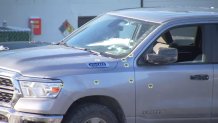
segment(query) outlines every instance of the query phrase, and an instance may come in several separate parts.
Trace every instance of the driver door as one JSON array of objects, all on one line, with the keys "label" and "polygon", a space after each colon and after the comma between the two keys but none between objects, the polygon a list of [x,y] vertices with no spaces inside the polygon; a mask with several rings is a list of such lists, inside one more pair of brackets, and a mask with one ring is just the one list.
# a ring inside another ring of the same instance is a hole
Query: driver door
[{"label": "driver door", "polygon": [[[179,59],[176,63],[168,64],[159,64],[145,63],[144,56],[152,51],[149,50],[144,53],[137,62],[137,64],[135,67],[136,89],[136,123],[194,123],[209,123],[211,111],[212,97],[213,75],[213,67],[210,63],[211,53],[211,49],[209,48],[211,45],[211,40],[207,40],[209,35],[209,30],[212,25],[198,25],[194,26],[190,26],[178,27],[171,30],[168,30],[171,36],[173,45],[172,44],[166,44],[170,47],[176,48],[179,52],[178,55]],[[199,50],[198,55],[196,52],[184,47],[191,47],[195,48]],[[148,48],[151,50],[155,47],[156,41]],[[169,41],[164,42],[169,43]],[[181,59],[184,57],[186,59]]]}]

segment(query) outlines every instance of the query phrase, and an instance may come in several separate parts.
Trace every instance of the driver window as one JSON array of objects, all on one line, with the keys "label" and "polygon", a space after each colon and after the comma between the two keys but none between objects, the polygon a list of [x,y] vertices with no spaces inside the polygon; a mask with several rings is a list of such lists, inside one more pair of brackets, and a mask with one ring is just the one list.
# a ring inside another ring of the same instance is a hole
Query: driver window
[{"label": "driver window", "polygon": [[[180,27],[169,30],[161,35],[150,47],[143,56],[144,56],[144,60],[148,61],[148,54],[153,54],[157,56],[160,51],[160,49],[176,49],[177,51],[177,58],[176,62],[173,63],[204,63],[206,57],[203,52],[204,50],[202,46],[202,31],[201,26],[188,26],[186,27]],[[162,60],[164,57],[161,58]],[[159,59],[160,59],[160,57],[158,57]]]}]

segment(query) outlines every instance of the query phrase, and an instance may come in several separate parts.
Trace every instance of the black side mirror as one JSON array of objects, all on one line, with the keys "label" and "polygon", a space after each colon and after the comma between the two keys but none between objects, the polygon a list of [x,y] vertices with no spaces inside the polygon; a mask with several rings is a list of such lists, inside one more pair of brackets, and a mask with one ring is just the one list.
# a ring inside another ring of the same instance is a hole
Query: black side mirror
[{"label": "black side mirror", "polygon": [[159,49],[157,53],[158,54],[153,53],[151,54],[147,54],[146,57],[147,62],[151,63],[152,64],[166,64],[175,63],[178,59],[178,52],[176,48],[159,48]]}]

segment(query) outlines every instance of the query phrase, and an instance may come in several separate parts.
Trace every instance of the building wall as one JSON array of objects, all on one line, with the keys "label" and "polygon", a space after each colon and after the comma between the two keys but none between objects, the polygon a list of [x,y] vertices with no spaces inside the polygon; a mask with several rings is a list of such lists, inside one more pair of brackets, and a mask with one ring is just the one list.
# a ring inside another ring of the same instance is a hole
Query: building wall
[{"label": "building wall", "polygon": [[33,39],[36,41],[43,41],[52,42],[60,40],[64,37],[59,30],[59,28],[63,22],[67,19],[73,26],[75,28],[77,28],[77,22],[78,16],[95,16],[104,13],[108,11],[124,8],[130,8],[139,7],[140,5],[140,0],[1,0],[0,3],[0,27],[3,20],[7,21],[8,25],[12,26],[28,28],[28,21],[29,17],[41,17],[42,21],[42,35],[38,36],[34,36]]},{"label": "building wall", "polygon": [[[72,24],[74,28],[77,28],[78,24],[77,22],[78,16],[95,16],[108,11],[125,8],[129,8],[140,7],[140,0],[0,0],[0,27],[2,20],[6,20],[10,26],[22,27],[27,28],[28,26],[28,18],[36,16],[42,18],[42,35],[33,37],[33,40],[37,41],[41,41],[54,42],[60,40],[64,37],[59,30],[59,28],[64,21],[67,20]],[[144,7],[171,6],[211,6],[218,7],[218,0],[144,0]]]},{"label": "building wall", "polygon": [[144,7],[151,7],[166,6],[164,7],[173,6],[180,6],[185,7],[183,6],[189,7],[193,7],[191,6],[198,7],[214,7],[218,8],[218,0],[144,0]]}]

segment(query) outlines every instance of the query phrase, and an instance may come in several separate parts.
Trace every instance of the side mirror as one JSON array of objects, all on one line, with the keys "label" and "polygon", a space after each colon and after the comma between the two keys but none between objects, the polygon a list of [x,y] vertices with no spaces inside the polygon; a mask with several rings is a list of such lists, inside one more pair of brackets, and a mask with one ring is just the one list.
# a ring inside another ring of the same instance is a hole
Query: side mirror
[{"label": "side mirror", "polygon": [[146,59],[149,63],[154,64],[164,64],[175,63],[177,61],[178,57],[178,52],[176,48],[159,48],[158,52],[156,53],[158,54],[151,53],[153,54],[147,54]]}]

